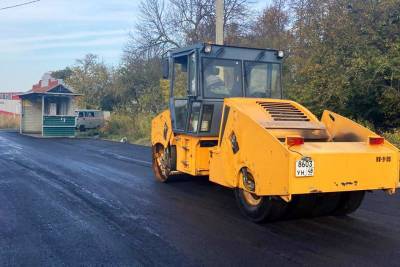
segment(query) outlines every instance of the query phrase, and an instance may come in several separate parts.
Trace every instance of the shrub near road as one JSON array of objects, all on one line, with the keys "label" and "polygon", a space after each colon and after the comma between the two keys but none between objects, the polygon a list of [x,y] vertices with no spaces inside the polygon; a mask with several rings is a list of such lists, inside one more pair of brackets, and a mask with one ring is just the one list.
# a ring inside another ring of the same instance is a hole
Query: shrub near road
[{"label": "shrub near road", "polygon": [[387,132],[382,135],[387,139],[387,140],[395,145],[400,149],[400,130],[398,129],[397,129],[393,132]]},{"label": "shrub near road", "polygon": [[150,126],[149,122],[152,118],[152,115],[140,113],[135,116],[131,116],[131,114],[123,113],[113,113],[110,119],[104,127],[102,128],[100,133],[102,138],[109,139],[119,141],[125,138],[127,142],[141,144],[146,145],[150,144]]}]

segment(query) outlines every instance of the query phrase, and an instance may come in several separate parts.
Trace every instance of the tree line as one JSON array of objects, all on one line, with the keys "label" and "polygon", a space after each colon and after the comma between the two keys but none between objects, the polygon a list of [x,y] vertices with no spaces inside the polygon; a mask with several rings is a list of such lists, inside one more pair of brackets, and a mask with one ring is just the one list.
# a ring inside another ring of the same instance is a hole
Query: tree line
[{"label": "tree line", "polygon": [[[354,119],[382,131],[392,130],[400,127],[400,0],[273,0],[267,5],[261,8],[249,0],[225,0],[225,43],[231,45],[281,49],[285,51],[284,68],[284,85],[285,97],[298,101],[318,115],[326,108]],[[85,96],[79,101],[82,107],[106,109],[134,117],[143,114],[153,115],[165,109],[168,96],[168,85],[161,78],[161,59],[169,50],[199,42],[213,42],[215,34],[215,0],[143,0],[140,4],[140,13],[137,24],[131,33],[119,65],[112,68],[108,67],[95,55],[89,55],[77,61],[75,65],[53,73],[58,78],[64,78],[67,84]],[[152,116],[146,116],[147,121]]]}]

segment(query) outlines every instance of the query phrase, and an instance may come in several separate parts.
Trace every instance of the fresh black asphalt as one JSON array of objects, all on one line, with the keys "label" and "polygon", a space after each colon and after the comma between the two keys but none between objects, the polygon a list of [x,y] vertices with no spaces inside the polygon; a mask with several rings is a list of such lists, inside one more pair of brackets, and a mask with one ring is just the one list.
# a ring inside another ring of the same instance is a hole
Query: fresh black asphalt
[{"label": "fresh black asphalt", "polygon": [[180,177],[167,184],[155,182],[150,165],[150,149],[146,147],[91,139],[37,139],[11,132],[0,132],[0,266],[205,266],[300,266],[400,266],[400,195],[388,196],[382,192],[369,193],[360,209],[349,217],[327,217],[284,221],[262,225],[253,224],[241,216],[236,206],[232,191],[208,182],[206,178]]}]

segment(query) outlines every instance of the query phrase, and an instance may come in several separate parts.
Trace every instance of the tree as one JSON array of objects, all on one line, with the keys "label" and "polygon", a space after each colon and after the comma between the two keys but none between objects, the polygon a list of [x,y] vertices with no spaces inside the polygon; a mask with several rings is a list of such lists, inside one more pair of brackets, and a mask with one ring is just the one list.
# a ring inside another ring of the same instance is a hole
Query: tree
[{"label": "tree", "polygon": [[274,0],[271,5],[267,6],[251,25],[251,32],[246,38],[245,44],[251,46],[263,48],[272,48],[289,51],[289,46],[292,37],[289,28],[289,12],[286,4],[287,0]]},{"label": "tree", "polygon": [[160,84],[161,76],[161,60],[158,58],[145,58],[131,54],[129,56],[125,56],[120,67],[115,73],[115,82],[114,87],[117,88],[116,93],[120,102],[119,106],[123,106],[133,113],[142,112],[158,113],[163,108],[165,108],[165,100],[162,93]]},{"label": "tree", "polygon": [[399,85],[399,55],[398,50],[400,41],[399,2],[390,0],[382,1],[354,1],[349,5],[348,1],[330,1],[301,0],[292,2],[295,12],[293,30],[294,41],[291,47],[291,57],[288,61],[290,68],[286,77],[289,96],[303,103],[319,115],[325,109],[330,109],[361,121],[368,121],[378,128],[385,129],[399,126],[398,109],[400,104]]},{"label": "tree", "polygon": [[[140,21],[136,26],[136,32],[131,35],[131,39],[127,47],[127,53],[143,53],[150,57],[161,55],[170,49],[198,42],[213,42],[215,34],[215,0],[142,0],[140,7]],[[225,0],[225,25],[227,36],[225,38],[231,42],[237,41],[236,36],[246,25],[246,20],[249,16],[248,7],[249,9],[249,0]]]},{"label": "tree", "polygon": [[88,108],[110,109],[114,106],[111,91],[111,79],[112,75],[107,67],[103,62],[99,61],[98,56],[92,54],[88,54],[83,59],[79,59],[76,61],[76,65],[71,68],[72,73],[65,81],[65,83],[73,88],[75,92],[83,94],[83,96],[79,98],[78,102],[81,107]]},{"label": "tree", "polygon": [[51,72],[51,76],[56,79],[60,79],[65,80],[69,78],[72,75],[73,71],[70,67],[66,67],[65,69],[54,71]]}]

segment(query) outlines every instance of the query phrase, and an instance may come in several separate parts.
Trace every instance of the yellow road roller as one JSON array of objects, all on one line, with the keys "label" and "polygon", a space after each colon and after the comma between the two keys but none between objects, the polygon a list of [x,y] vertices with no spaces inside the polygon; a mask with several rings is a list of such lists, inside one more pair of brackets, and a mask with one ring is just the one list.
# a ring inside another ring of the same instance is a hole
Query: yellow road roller
[{"label": "yellow road roller", "polygon": [[353,212],[360,206],[366,191],[383,190],[392,195],[399,186],[399,150],[382,137],[349,119],[330,111],[325,111],[320,120],[306,108],[296,102],[284,99],[281,85],[283,52],[278,50],[249,48],[208,44],[197,44],[192,46],[171,51],[163,63],[163,77],[170,80],[170,97],[169,108],[153,119],[151,136],[154,174],[159,181],[166,182],[174,175],[185,174],[196,176],[208,176],[210,181],[234,190],[238,206],[242,213],[254,222],[272,221],[284,218],[330,215],[345,215]]}]

